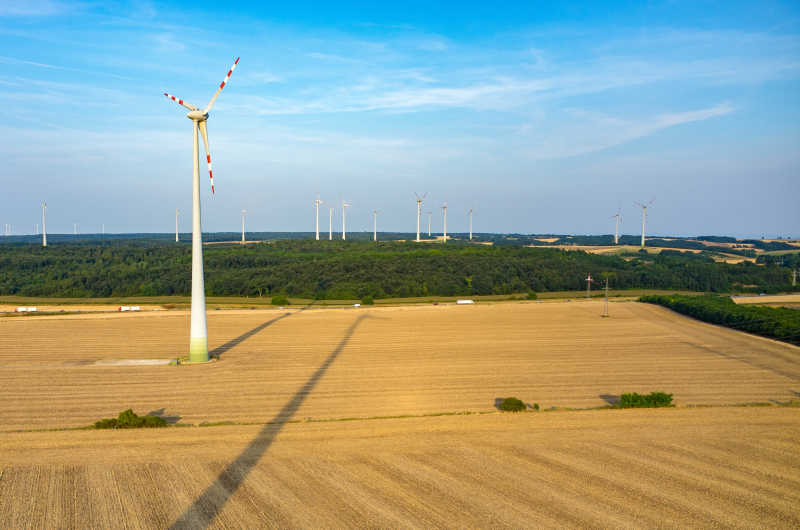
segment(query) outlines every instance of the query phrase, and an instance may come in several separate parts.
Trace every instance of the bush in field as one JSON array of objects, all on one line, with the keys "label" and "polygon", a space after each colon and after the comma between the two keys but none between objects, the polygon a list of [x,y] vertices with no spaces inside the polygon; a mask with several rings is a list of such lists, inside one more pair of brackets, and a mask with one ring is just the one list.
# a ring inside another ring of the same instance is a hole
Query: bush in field
[{"label": "bush in field", "polygon": [[514,397],[507,397],[500,403],[499,407],[501,411],[516,412],[523,411],[526,409],[526,405],[520,400]]},{"label": "bush in field", "polygon": [[660,392],[653,392],[649,394],[643,395],[634,392],[621,395],[618,408],[649,408],[668,407],[672,406],[672,394]]},{"label": "bush in field", "polygon": [[537,300],[538,296],[536,292],[532,291],[530,291],[529,293],[528,291],[527,298],[529,300]]},{"label": "bush in field", "polygon": [[364,305],[374,305],[374,300],[372,296],[368,295],[364,296],[361,300],[361,304]]},{"label": "bush in field", "polygon": [[287,297],[283,295],[277,295],[272,297],[271,304],[274,305],[285,306],[290,304],[290,303]]},{"label": "bush in field", "polygon": [[132,409],[127,409],[119,414],[118,418],[109,418],[103,419],[95,423],[94,427],[98,429],[116,429],[139,428],[153,428],[166,427],[167,423],[165,419],[155,416],[139,416],[132,411]]}]

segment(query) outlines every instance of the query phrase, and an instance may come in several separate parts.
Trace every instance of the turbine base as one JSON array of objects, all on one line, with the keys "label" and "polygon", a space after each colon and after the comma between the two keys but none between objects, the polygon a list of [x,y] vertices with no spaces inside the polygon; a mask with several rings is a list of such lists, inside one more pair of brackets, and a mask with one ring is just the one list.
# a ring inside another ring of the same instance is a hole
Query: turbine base
[{"label": "turbine base", "polygon": [[189,362],[193,363],[202,362],[209,362],[208,345],[207,337],[190,337],[189,356]]}]

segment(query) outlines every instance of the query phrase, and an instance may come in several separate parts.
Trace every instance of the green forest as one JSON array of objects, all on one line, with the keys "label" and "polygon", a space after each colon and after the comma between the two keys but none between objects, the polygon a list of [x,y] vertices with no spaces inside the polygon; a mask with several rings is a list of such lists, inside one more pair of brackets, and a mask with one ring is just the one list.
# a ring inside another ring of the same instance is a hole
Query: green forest
[{"label": "green forest", "polygon": [[[205,280],[207,295],[282,295],[313,299],[337,299],[504,294],[585,289],[587,273],[598,279],[608,274],[612,288],[674,289],[709,292],[775,292],[792,290],[790,268],[778,262],[729,264],[716,262],[706,255],[670,250],[654,255],[637,253],[621,256],[608,256],[540,247],[474,245],[464,242],[452,242],[445,245],[395,242],[319,241],[294,239],[245,245],[215,244],[204,248]],[[189,295],[191,286],[191,244],[151,240],[119,239],[102,242],[61,243],[44,246],[21,243],[0,245],[0,295],[79,297]]]},{"label": "green forest", "polygon": [[728,297],[714,296],[649,295],[641,297],[640,301],[664,306],[683,314],[708,322],[800,345],[800,311],[795,309],[779,307],[767,307],[752,305],[738,305]]}]

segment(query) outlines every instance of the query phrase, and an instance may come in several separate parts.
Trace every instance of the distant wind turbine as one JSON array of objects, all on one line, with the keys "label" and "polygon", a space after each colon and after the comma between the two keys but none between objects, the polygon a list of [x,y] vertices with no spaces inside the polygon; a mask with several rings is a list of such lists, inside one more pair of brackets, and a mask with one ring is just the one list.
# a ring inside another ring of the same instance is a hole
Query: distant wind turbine
[{"label": "distant wind turbine", "polygon": [[469,215],[469,240],[471,241],[473,238],[472,230],[473,224],[473,213],[474,213],[473,209],[470,209],[468,213]]},{"label": "distant wind turbine", "polygon": [[342,200],[342,240],[346,240],[346,208],[352,205],[353,204],[349,203],[344,200]]},{"label": "distant wind turbine", "polygon": [[334,212],[334,208],[330,206],[329,211],[329,240],[332,240],[332,221]]},{"label": "distant wind turbine", "polygon": [[245,242],[245,219],[247,211],[244,209],[241,210],[242,218],[242,234],[241,243],[244,244]]},{"label": "distant wind turbine", "polygon": [[648,203],[644,204],[638,202],[634,203],[642,208],[642,221],[641,244],[641,248],[645,247],[646,222],[647,214],[647,210],[648,206],[654,202],[654,199],[651,199]]},{"label": "distant wind turbine", "polygon": [[447,237],[447,204],[446,202],[442,205],[443,215],[443,243],[446,243]]},{"label": "distant wind turbine", "polygon": [[319,206],[325,202],[319,199],[319,193],[314,201],[315,209],[315,240],[319,241]]},{"label": "distant wind turbine", "polygon": [[374,210],[373,215],[374,213],[374,241],[377,242],[377,214],[380,213],[380,210]]},{"label": "distant wind turbine", "polygon": [[46,219],[46,211],[47,207],[46,202],[42,202],[42,246],[45,247],[47,246]]},{"label": "distant wind turbine", "polygon": [[431,225],[432,211],[429,211],[427,212],[428,216],[428,236],[430,239],[431,235]]},{"label": "distant wind turbine", "polygon": [[179,215],[179,209],[176,208],[175,213],[175,241],[179,243],[179,233],[178,229],[179,225],[178,221]]},{"label": "distant wind turbine", "polygon": [[427,194],[427,192],[421,196],[415,192],[417,207],[417,223],[416,242],[420,242],[420,229],[421,207],[422,202]]},{"label": "distant wind turbine", "polygon": [[198,150],[198,129],[202,136],[205,149],[212,193],[214,193],[213,177],[206,122],[209,117],[209,113],[220,93],[229,80],[239,60],[238,56],[205,109],[201,110],[185,101],[167,93],[163,94],[188,110],[187,117],[192,120],[193,128],[193,194],[192,239],[192,288],[189,356],[190,362],[205,362],[209,361],[203,269],[201,213]]},{"label": "distant wind turbine", "polygon": [[619,231],[622,218],[621,214],[618,210],[617,214],[611,217],[616,219],[616,226],[615,231],[614,244],[617,245],[619,241]]}]

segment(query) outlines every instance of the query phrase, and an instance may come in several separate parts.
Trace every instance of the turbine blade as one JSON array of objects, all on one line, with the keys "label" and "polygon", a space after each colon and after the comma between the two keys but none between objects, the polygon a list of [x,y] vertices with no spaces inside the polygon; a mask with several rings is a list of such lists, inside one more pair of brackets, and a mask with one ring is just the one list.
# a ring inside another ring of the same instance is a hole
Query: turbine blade
[{"label": "turbine blade", "polygon": [[215,194],[214,187],[212,168],[208,139],[206,121],[200,121],[199,126],[202,136],[204,144],[207,157],[208,168],[211,186],[212,194]]},{"label": "turbine blade", "polygon": [[167,93],[164,93],[165,96],[171,99],[177,103],[190,110],[197,110],[197,108],[181,99],[175,97]]},{"label": "turbine blade", "polygon": [[204,112],[207,113],[209,112],[225,85],[226,85],[238,63],[240,57],[237,57],[234,63],[230,69],[214,95],[205,109]]}]

